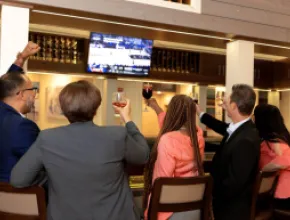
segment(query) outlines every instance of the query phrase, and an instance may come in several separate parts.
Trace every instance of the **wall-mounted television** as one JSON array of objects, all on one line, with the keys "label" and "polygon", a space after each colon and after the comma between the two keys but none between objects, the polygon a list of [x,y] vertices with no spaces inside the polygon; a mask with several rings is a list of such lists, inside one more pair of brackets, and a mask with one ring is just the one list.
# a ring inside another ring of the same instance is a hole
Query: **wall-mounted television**
[{"label": "wall-mounted television", "polygon": [[88,58],[87,71],[92,73],[95,72],[109,74],[135,75],[142,76],[147,76],[149,73],[151,62],[151,57],[153,44],[152,40],[109,34],[96,33],[92,32],[90,38],[89,51]]}]

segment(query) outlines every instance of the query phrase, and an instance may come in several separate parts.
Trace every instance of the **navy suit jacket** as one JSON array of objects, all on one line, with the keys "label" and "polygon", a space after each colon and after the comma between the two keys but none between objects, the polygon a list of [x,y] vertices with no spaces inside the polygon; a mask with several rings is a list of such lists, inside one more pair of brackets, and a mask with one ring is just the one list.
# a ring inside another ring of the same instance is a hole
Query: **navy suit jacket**
[{"label": "navy suit jacket", "polygon": [[10,72],[19,72],[24,73],[22,68],[14,64],[13,63],[7,72],[9,73]]},{"label": "navy suit jacket", "polygon": [[[10,106],[0,101],[0,182],[9,182],[10,178],[11,171],[14,166],[23,155],[35,141],[40,131],[38,127],[34,122],[23,117],[14,109]],[[12,65],[8,71],[18,71],[22,72],[22,68],[15,65]]]}]

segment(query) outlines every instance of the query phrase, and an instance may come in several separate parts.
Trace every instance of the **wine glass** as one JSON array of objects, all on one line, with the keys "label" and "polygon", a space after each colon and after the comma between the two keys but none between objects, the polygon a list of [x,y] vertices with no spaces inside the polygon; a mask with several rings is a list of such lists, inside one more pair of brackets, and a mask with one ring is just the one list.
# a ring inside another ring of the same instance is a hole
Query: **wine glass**
[{"label": "wine glass", "polygon": [[[112,104],[115,106],[123,108],[127,105],[125,94],[123,91],[124,90],[119,88],[118,91],[119,92],[114,92],[112,96]],[[115,112],[116,114],[118,113],[116,112]]]},{"label": "wine glass", "polygon": [[[152,90],[153,86],[151,84],[147,83],[143,85],[142,95],[144,99],[148,100],[152,97],[153,93],[153,88]],[[146,112],[148,112],[147,105],[146,106],[144,110]]]}]

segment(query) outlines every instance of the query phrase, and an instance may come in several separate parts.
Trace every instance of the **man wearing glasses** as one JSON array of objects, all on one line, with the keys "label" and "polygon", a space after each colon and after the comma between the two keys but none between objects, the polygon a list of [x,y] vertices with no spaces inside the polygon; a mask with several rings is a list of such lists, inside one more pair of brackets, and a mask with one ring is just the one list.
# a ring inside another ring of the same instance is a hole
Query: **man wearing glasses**
[{"label": "man wearing glasses", "polygon": [[38,52],[39,48],[36,44],[29,42],[23,51],[17,55],[17,57],[14,63],[10,68],[7,73],[0,78],[0,182],[9,182],[10,178],[10,174],[13,167],[33,143],[36,139],[40,130],[34,122],[25,118],[25,115],[33,110],[36,96],[38,88],[33,87],[32,83],[26,74],[25,76],[22,68],[26,60],[32,55]]}]

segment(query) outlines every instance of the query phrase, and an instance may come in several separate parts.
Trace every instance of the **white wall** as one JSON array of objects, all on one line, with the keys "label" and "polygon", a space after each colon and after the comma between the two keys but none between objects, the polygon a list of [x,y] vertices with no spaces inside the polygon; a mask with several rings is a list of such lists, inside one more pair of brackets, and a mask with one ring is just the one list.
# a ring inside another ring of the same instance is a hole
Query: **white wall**
[{"label": "white wall", "polygon": [[285,123],[289,131],[290,129],[290,91],[286,91],[288,92],[281,92],[280,109],[280,110],[284,118]]},{"label": "white wall", "polygon": [[278,107],[279,109],[280,105],[280,93],[277,91],[270,91],[272,92],[268,92],[268,104],[270,104]]}]

